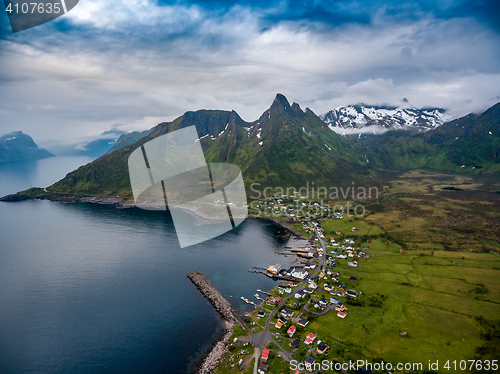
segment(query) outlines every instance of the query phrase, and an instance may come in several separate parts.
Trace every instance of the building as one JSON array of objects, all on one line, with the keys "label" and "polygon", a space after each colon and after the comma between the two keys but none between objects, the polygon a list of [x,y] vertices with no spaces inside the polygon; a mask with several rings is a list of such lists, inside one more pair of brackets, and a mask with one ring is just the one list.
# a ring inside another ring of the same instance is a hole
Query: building
[{"label": "building", "polygon": [[294,334],[296,330],[296,328],[293,324],[287,331],[288,334],[290,338],[293,337]]},{"label": "building", "polygon": [[309,333],[307,336],[305,342],[304,340],[305,345],[306,343],[307,345],[312,344],[316,337],[316,335],[312,333]]},{"label": "building", "polygon": [[269,266],[267,270],[267,272],[271,273],[275,275],[279,274],[282,269],[282,265],[278,263],[279,264]]},{"label": "building", "polygon": [[293,316],[294,312],[294,311],[291,310],[286,307],[284,307],[281,312],[281,316],[283,316],[285,318],[289,318]]},{"label": "building", "polygon": [[356,298],[357,296],[357,292],[354,290],[348,290],[346,293],[348,296]]},{"label": "building", "polygon": [[337,316],[341,318],[345,318],[346,317],[346,313],[342,312],[339,311],[337,314]]},{"label": "building", "polygon": [[267,362],[269,355],[270,351],[266,349],[265,348],[262,352],[261,358],[261,362],[267,363]]},{"label": "building", "polygon": [[336,312],[337,311],[343,312],[348,309],[343,305],[341,304],[337,305],[335,307]]},{"label": "building", "polygon": [[308,320],[304,318],[300,318],[297,324],[300,326],[305,327],[309,322]]},{"label": "building", "polygon": [[292,277],[303,280],[308,276],[308,272],[304,270],[299,268],[295,268],[291,274]]},{"label": "building", "polygon": [[318,344],[317,348],[317,352],[318,356],[319,354],[323,354],[328,350],[329,346],[325,345],[327,344],[321,343],[319,344]]},{"label": "building", "polygon": [[301,299],[299,298],[304,298],[305,294],[303,290],[300,290],[295,293],[295,298]]},{"label": "building", "polygon": [[341,305],[343,304],[342,300],[336,298],[332,296],[330,299],[330,303],[334,304],[335,305]]},{"label": "building", "polygon": [[307,356],[305,360],[305,366],[308,371],[312,371],[315,360],[312,356]]}]

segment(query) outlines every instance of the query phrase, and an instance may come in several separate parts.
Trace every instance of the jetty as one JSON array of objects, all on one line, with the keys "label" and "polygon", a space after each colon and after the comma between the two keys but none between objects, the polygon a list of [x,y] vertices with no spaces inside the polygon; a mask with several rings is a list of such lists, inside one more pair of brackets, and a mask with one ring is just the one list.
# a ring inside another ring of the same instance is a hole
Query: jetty
[{"label": "jetty", "polygon": [[228,351],[229,339],[233,333],[235,324],[239,325],[247,330],[247,328],[241,320],[239,312],[231,306],[231,304],[222,296],[202,273],[194,271],[188,274],[187,276],[214,308],[224,321],[224,331],[220,339],[215,343],[210,352],[204,359],[202,363],[198,366],[196,374],[211,374],[216,367],[223,356]]},{"label": "jetty", "polygon": [[188,274],[187,276],[203,295],[214,307],[219,315],[226,321],[233,322],[238,324],[245,328],[245,325],[241,322],[240,317],[240,313],[234,308],[231,305],[210,282],[202,273],[194,271]]}]

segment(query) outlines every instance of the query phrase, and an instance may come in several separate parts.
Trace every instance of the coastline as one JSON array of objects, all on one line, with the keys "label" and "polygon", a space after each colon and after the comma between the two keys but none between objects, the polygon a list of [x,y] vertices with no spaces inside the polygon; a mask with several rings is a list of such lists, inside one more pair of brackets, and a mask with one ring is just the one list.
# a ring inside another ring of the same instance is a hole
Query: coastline
[{"label": "coastline", "polygon": [[306,237],[296,232],[294,228],[288,225],[282,221],[269,217],[255,216],[250,216],[247,218],[255,218],[270,222],[276,225],[285,229],[295,236],[296,236],[301,239],[304,239],[309,240]]},{"label": "coastline", "polygon": [[[4,196],[0,198],[0,202],[18,202],[30,200],[47,200],[52,202],[73,203],[87,203],[107,205],[113,205],[119,209],[125,209],[136,208],[137,206],[132,198],[114,197],[116,198],[106,197],[93,197],[89,196],[85,197],[76,197],[72,196],[58,197],[57,194],[49,194],[42,189],[35,188],[31,190],[42,190],[44,193],[32,195],[24,193],[30,190],[20,192]],[[300,239],[307,239],[306,237],[296,232],[293,227],[280,220],[271,217],[255,216],[249,214],[247,218],[255,218],[271,222],[276,225],[283,228]],[[184,207],[182,208],[206,220],[210,220],[210,217],[204,217],[202,213],[193,209]]]}]

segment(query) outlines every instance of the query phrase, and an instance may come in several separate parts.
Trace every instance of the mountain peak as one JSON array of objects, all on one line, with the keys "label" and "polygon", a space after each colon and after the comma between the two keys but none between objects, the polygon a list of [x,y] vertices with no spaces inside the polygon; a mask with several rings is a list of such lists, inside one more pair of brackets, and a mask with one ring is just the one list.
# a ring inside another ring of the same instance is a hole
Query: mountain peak
[{"label": "mountain peak", "polygon": [[274,108],[274,110],[278,110],[280,111],[290,109],[290,105],[288,101],[285,96],[279,93],[278,93],[275,98],[272,105],[271,106],[271,112]]},{"label": "mountain peak", "polygon": [[39,148],[30,136],[19,131],[15,131],[0,137],[0,163],[5,162],[29,160],[33,160],[53,156],[51,153],[43,149]]}]

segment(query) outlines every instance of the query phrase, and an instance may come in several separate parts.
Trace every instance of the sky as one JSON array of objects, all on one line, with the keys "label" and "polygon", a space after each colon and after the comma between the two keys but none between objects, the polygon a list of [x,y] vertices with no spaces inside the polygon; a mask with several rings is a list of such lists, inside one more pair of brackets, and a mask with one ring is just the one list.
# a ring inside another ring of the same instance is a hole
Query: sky
[{"label": "sky", "polygon": [[276,93],[283,93],[289,100],[309,108],[319,115],[339,106],[363,103],[374,105],[400,105],[405,97],[414,107],[445,107],[452,118],[484,110],[500,101],[500,2],[451,0],[431,1],[354,1],[286,0],[226,1],[80,0],[79,4],[64,16],[43,25],[13,34],[4,8],[0,8],[0,135],[19,130],[29,134],[42,146],[91,138],[113,128],[129,131],[148,129],[163,121],[171,121],[189,110],[208,109],[235,110],[246,121],[254,121],[271,105]]}]

